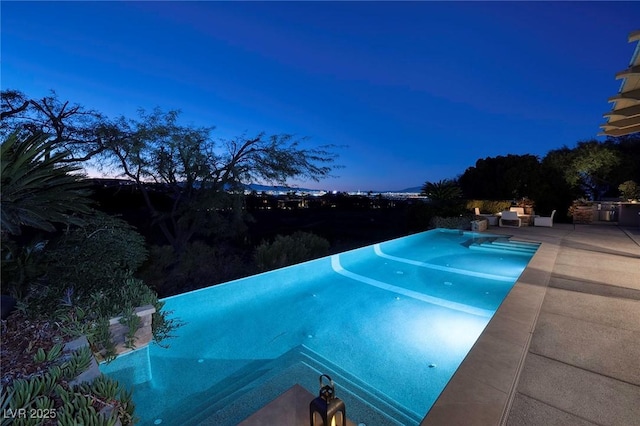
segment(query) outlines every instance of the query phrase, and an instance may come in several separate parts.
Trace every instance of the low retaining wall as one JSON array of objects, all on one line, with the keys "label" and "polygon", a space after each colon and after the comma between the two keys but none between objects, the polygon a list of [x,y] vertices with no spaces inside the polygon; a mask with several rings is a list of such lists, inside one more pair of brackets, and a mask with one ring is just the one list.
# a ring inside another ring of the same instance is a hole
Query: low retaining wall
[{"label": "low retaining wall", "polygon": [[145,305],[134,309],[134,313],[139,317],[140,321],[139,327],[133,337],[132,345],[127,344],[127,336],[129,332],[129,327],[121,323],[122,317],[116,317],[109,320],[109,328],[112,340],[115,346],[115,354],[118,355],[143,347],[149,344],[153,338],[152,325],[152,316],[156,311],[152,305]]}]

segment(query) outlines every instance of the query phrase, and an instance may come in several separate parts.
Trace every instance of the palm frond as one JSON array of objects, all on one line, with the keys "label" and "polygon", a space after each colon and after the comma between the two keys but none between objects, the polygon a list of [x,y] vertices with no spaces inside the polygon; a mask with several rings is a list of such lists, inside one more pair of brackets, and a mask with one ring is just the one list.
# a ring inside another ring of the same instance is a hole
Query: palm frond
[{"label": "palm frond", "polygon": [[3,231],[16,235],[21,234],[21,227],[26,226],[48,231],[55,230],[54,223],[73,224],[82,223],[76,215],[90,212],[88,190],[77,173],[79,167],[59,163],[66,153],[52,153],[52,145],[45,134],[22,137],[14,132],[4,140],[0,148],[1,204],[1,223]]}]

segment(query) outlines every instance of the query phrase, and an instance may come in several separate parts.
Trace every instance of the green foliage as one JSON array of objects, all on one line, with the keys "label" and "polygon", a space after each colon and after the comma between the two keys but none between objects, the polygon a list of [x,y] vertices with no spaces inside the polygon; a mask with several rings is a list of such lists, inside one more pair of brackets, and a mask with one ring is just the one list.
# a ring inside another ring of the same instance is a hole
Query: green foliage
[{"label": "green foliage", "polygon": [[445,179],[437,182],[427,182],[422,186],[421,194],[427,196],[430,200],[438,202],[455,200],[462,198],[462,191],[456,180]]},{"label": "green foliage", "polygon": [[155,342],[161,345],[164,340],[171,337],[173,332],[183,324],[179,320],[169,318],[172,312],[163,309],[164,303],[158,300],[157,294],[146,285],[142,280],[128,277],[118,286],[104,288],[97,292],[93,293],[88,301],[84,301],[86,308],[76,305],[62,305],[57,311],[58,324],[62,332],[72,337],[86,336],[89,341],[94,352],[109,362],[115,355],[115,347],[110,336],[108,319],[113,317],[122,316],[121,322],[128,327],[129,333],[126,337],[127,347],[135,348],[134,334],[139,327],[140,318],[133,312],[136,307],[147,305],[155,306],[156,311],[152,317],[152,330]]},{"label": "green foliage", "polygon": [[457,180],[446,179],[436,182],[427,182],[423,185],[421,193],[429,198],[429,203],[432,207],[431,217],[436,216],[449,217],[454,216],[458,216],[466,212],[464,200],[462,198],[462,191]]},{"label": "green foliage", "polygon": [[603,144],[597,141],[593,140],[589,141],[579,142],[577,146],[573,151],[571,161],[565,169],[565,178],[570,185],[583,189],[588,196],[593,199],[599,199],[603,194],[607,192],[613,181],[612,179],[615,168],[620,164],[621,160],[618,151],[607,144]]},{"label": "green foliage", "polygon": [[33,355],[34,362],[39,363],[41,363],[45,361],[46,359],[46,353],[43,348],[39,348],[34,356]]},{"label": "green foliage", "polygon": [[74,351],[70,357],[64,361],[61,367],[64,376],[67,380],[71,380],[76,377],[81,373],[87,370],[91,364],[92,358],[92,350],[87,346],[85,346],[75,351]]},{"label": "green foliage", "polygon": [[47,266],[49,287],[53,288],[60,299],[68,287],[74,290],[74,300],[87,300],[91,294],[122,285],[124,280],[140,267],[147,257],[144,239],[132,227],[122,220],[98,212],[94,217],[87,219],[86,226],[67,229],[61,236],[50,243],[43,260]]},{"label": "green foliage", "polygon": [[51,362],[57,359],[60,355],[62,351],[63,345],[57,342],[47,353],[43,348],[38,348],[37,353],[33,356],[34,362],[39,363],[47,362]]},{"label": "green foliage", "polygon": [[[74,387],[70,386],[68,381],[75,378],[89,367],[92,359],[90,348],[84,347],[68,355],[57,357],[58,363],[49,367],[46,373],[26,379],[16,379],[2,391],[0,399],[4,412],[21,410],[37,410],[45,416],[60,425],[115,425],[118,420],[124,425],[133,425],[137,420],[134,416],[135,407],[130,394],[115,381],[105,376],[99,376],[91,383],[83,383]],[[27,416],[10,419],[5,417],[2,424],[24,425],[28,426],[41,424],[45,419]],[[103,412],[104,407],[110,409]]]},{"label": "green foliage", "polygon": [[472,211],[474,208],[479,207],[481,213],[496,213],[507,210],[511,207],[512,203],[510,200],[497,201],[493,200],[469,200],[466,205],[466,209]]},{"label": "green foliage", "polygon": [[264,271],[283,267],[326,255],[329,249],[329,242],[325,239],[310,233],[298,231],[289,236],[278,235],[272,243],[263,242],[256,248],[255,257],[257,266],[260,271]]},{"label": "green foliage", "polygon": [[82,224],[77,214],[85,214],[90,212],[87,186],[80,180],[82,176],[76,173],[81,168],[73,166],[60,164],[67,154],[66,152],[52,152],[54,147],[46,134],[40,134],[24,137],[12,132],[2,143],[0,150],[0,185],[2,189],[1,222],[3,231],[13,235],[20,235],[23,227],[29,227],[49,232],[55,231],[54,223],[69,224]]},{"label": "green foliage", "polygon": [[3,287],[11,294],[19,298],[25,295],[31,282],[38,278],[43,272],[39,260],[46,242],[45,237],[32,236],[30,242],[23,237],[26,230],[31,236],[37,231],[51,232],[56,231],[55,224],[78,225],[84,223],[80,216],[90,212],[88,195],[89,193],[77,172],[80,168],[59,163],[67,156],[64,152],[54,152],[54,145],[45,134],[41,134],[25,137],[17,133],[12,133],[2,143],[0,149],[1,165],[0,175],[2,194],[1,212],[2,244],[2,277]]},{"label": "green foliage", "polygon": [[125,336],[125,347],[131,349],[135,349],[135,341],[136,339],[135,334],[139,327],[141,322],[140,318],[134,311],[133,307],[130,307],[121,317],[119,322],[127,327],[127,333]]},{"label": "green foliage", "polygon": [[155,305],[156,312],[152,316],[152,332],[155,343],[162,347],[168,348],[170,346],[166,342],[167,338],[176,337],[172,334],[178,328],[185,324],[177,318],[168,318],[172,311],[163,310],[165,302],[157,301]]},{"label": "green foliage", "polygon": [[47,285],[34,286],[37,290],[32,292],[23,301],[26,311],[33,316],[55,317],[62,332],[73,337],[85,335],[97,353],[103,353],[107,359],[113,358],[114,346],[110,339],[107,322],[108,318],[124,315],[131,323],[131,334],[137,330],[136,317],[129,315],[135,307],[150,304],[159,311],[154,315],[152,327],[158,330],[153,337],[166,338],[180,324],[176,321],[168,319],[168,313],[161,310],[161,305],[155,292],[138,279],[132,277],[132,272],[138,269],[147,256],[143,238],[122,220],[99,213],[87,221],[86,227],[69,229],[50,243],[43,259],[47,269]]},{"label": "green foliage", "polygon": [[42,264],[43,253],[47,242],[37,237],[28,242],[24,241],[20,243],[8,239],[2,242],[1,252],[2,252],[1,272],[3,288],[10,294],[19,299],[25,296],[29,288],[30,284],[38,280],[44,274],[44,267]]},{"label": "green foliage", "polygon": [[628,180],[619,185],[618,188],[623,199],[631,200],[640,198],[640,186],[636,182],[632,180]]},{"label": "green foliage", "polygon": [[149,260],[141,270],[141,275],[147,284],[154,288],[164,297],[198,288],[204,287],[238,278],[247,275],[246,266],[237,252],[222,244],[212,246],[201,241],[194,241],[187,244],[181,253],[175,253],[172,246],[151,246]]},{"label": "green foliage", "polygon": [[471,221],[473,220],[473,216],[468,214],[463,216],[451,217],[445,217],[437,216],[433,217],[430,223],[430,228],[441,228],[452,229],[467,230],[471,228]]}]

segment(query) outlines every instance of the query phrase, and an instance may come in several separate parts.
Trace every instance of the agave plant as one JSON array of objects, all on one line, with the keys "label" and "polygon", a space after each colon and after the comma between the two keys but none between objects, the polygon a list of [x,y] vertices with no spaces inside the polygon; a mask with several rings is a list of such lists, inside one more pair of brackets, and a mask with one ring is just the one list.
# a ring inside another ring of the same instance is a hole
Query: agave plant
[{"label": "agave plant", "polygon": [[14,132],[4,140],[0,148],[1,168],[1,218],[2,232],[14,235],[20,235],[22,226],[30,227],[50,232],[55,230],[54,223],[71,224],[82,224],[77,213],[90,213],[88,190],[81,179],[82,175],[78,174],[79,167],[60,163],[61,159],[65,158],[66,152],[53,152],[53,145],[45,133],[24,137]]}]

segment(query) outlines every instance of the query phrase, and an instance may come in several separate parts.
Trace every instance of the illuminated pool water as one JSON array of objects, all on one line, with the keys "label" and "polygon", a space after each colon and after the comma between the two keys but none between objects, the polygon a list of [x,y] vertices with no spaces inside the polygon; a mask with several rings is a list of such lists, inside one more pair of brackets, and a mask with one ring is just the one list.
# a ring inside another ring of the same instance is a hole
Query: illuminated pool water
[{"label": "illuminated pool water", "polygon": [[119,358],[110,364],[101,366],[102,371],[133,388],[140,424],[186,425],[197,424],[234,425],[297,383],[317,395],[318,375],[325,372],[334,378],[337,396],[345,401],[349,419],[371,425],[419,424],[457,369],[535,252],[537,245],[511,242],[502,236],[443,230],[434,230],[335,255],[165,299],[167,309],[186,324],[178,330],[168,349],[152,346]]}]

